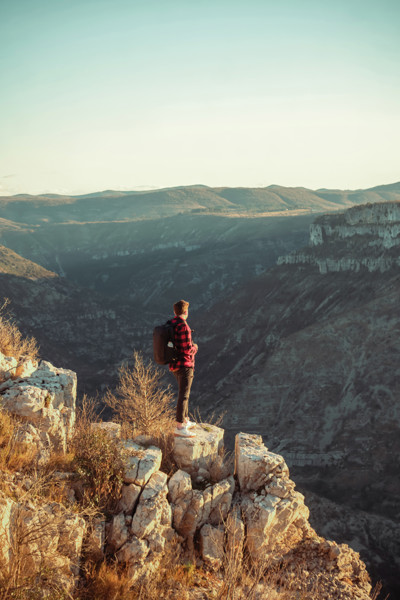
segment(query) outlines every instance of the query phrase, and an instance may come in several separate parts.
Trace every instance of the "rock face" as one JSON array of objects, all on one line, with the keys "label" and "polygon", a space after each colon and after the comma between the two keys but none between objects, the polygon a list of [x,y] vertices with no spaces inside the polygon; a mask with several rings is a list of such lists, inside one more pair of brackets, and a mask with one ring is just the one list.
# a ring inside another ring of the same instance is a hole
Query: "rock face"
[{"label": "rock face", "polygon": [[[367,538],[360,520],[360,531],[351,538],[363,538],[363,558],[371,563],[381,579],[400,580],[396,553],[380,558],[383,539],[378,524],[382,516],[391,521],[391,527],[385,527],[387,548],[394,548],[400,513],[400,481],[393,457],[400,453],[400,417],[397,400],[400,393],[400,370],[398,358],[400,351],[400,273],[398,263],[400,248],[394,226],[398,217],[398,203],[387,204],[394,216],[384,217],[386,207],[384,203],[375,207],[357,207],[345,213],[317,218],[315,224],[329,231],[318,244],[316,237],[312,245],[297,252],[230,298],[228,311],[225,303],[218,304],[207,319],[207,333],[212,332],[201,347],[206,359],[203,365],[200,356],[196,366],[198,393],[201,399],[200,411],[205,412],[215,405],[215,389],[219,396],[218,410],[227,412],[224,421],[228,447],[232,449],[235,433],[245,431],[262,435],[273,452],[284,456],[302,491],[315,493],[337,503],[339,512],[342,508],[368,513],[370,522],[377,521]],[[334,261],[347,269],[321,272],[317,261]],[[377,229],[378,225],[389,232],[390,244]],[[377,270],[369,270],[362,261],[375,261]],[[339,527],[337,541],[347,541]],[[370,232],[362,235],[357,232],[361,226]],[[385,260],[392,265],[387,270]],[[324,527],[323,517],[318,527]],[[349,271],[350,264],[358,266]]]},{"label": "rock face", "polygon": [[[304,503],[304,496],[295,490],[295,483],[289,479],[289,470],[282,456],[270,452],[263,444],[260,436],[240,433],[236,436],[235,455],[235,469],[236,479],[230,478],[213,485],[209,484],[203,491],[193,489],[190,474],[181,469],[170,478],[168,486],[173,518],[172,523],[177,532],[190,544],[195,534],[199,532],[200,546],[203,560],[212,568],[219,569],[224,563],[230,547],[234,545],[240,550],[246,548],[253,560],[267,569],[277,562],[285,565],[284,576],[290,589],[291,575],[300,569],[309,574],[304,583],[296,580],[296,590],[310,591],[309,586],[311,580],[315,597],[331,599],[338,598],[347,599],[356,598],[368,600],[371,587],[365,567],[355,552],[345,545],[338,545],[320,538],[308,523],[309,512]],[[180,446],[187,444],[191,452],[196,443],[201,446],[201,439],[181,439]]]},{"label": "rock face", "polygon": [[235,455],[236,459],[236,470],[240,489],[244,492],[250,492],[242,499],[242,508],[245,520],[247,533],[247,547],[252,557],[259,561],[266,552],[272,553],[278,549],[303,539],[309,530],[308,520],[309,512],[304,503],[304,497],[299,493],[294,491],[294,484],[289,478],[289,470],[282,456],[272,453],[263,445],[261,436],[242,434],[237,434],[236,439]]},{"label": "rock face", "polygon": [[347,271],[359,271],[365,269],[371,272],[384,272],[400,265],[398,251],[400,244],[400,203],[392,202],[354,207],[343,213],[320,216],[310,227],[310,248],[278,258],[278,264],[309,264],[318,266],[320,273]]},{"label": "rock face", "polygon": [[83,541],[86,530],[86,525],[83,518],[67,510],[63,505],[55,503],[36,505],[31,502],[27,503],[17,502],[0,494],[0,551],[2,574],[13,573],[17,566],[22,561],[24,578],[34,580],[35,576],[44,569],[48,569],[49,579],[56,580],[59,587],[67,591],[72,591],[78,575]]},{"label": "rock face", "polygon": [[[157,570],[168,542],[184,545],[188,551],[194,553],[198,539],[202,561],[211,569],[228,568],[229,555],[233,552],[240,565],[245,549],[252,562],[264,570],[276,569],[277,565],[285,566],[283,573],[288,589],[293,585],[305,592],[309,581],[313,582],[315,597],[343,600],[368,600],[371,587],[365,566],[348,546],[328,542],[316,534],[309,522],[309,512],[304,503],[304,496],[296,491],[284,458],[266,449],[260,436],[241,433],[236,436],[234,476],[223,464],[223,429],[207,424],[197,425],[195,438],[176,438],[174,453],[181,467],[170,477],[160,470],[162,455],[160,447],[140,445],[140,437],[130,440],[120,440],[120,426],[113,424],[96,424],[92,426],[110,432],[110,440],[119,445],[125,466],[123,473],[124,482],[117,510],[107,525],[103,519],[95,519],[88,530],[84,519],[56,502],[41,504],[0,496],[0,555],[3,573],[11,572],[16,561],[23,560],[27,578],[34,575],[44,568],[57,573],[59,583],[66,591],[72,591],[78,574],[84,538],[86,553],[101,560],[106,553],[125,566],[132,582]],[[3,389],[4,407],[24,419],[22,431],[33,439],[43,421],[51,444],[58,448],[53,439],[67,439],[73,428],[73,420],[64,421],[65,438],[57,437],[48,426],[45,409],[62,412],[65,407],[69,420],[73,414],[76,381],[73,376],[46,363],[26,368],[26,378],[8,379]],[[308,573],[306,585],[290,576],[300,570]],[[46,405],[46,393],[51,396],[51,407]]]},{"label": "rock face", "polygon": [[159,448],[152,446],[146,448],[130,440],[123,440],[121,444],[122,456],[125,464],[124,475],[124,483],[118,508],[119,512],[114,516],[110,525],[107,538],[108,551],[116,555],[117,562],[127,565],[132,581],[156,569],[162,556],[167,540],[171,540],[176,535],[172,527],[172,511],[167,499],[167,475],[159,470],[161,464],[162,454]]},{"label": "rock face", "polygon": [[[23,420],[25,427],[20,430],[20,440],[36,444],[39,458],[43,461],[51,448],[62,452],[66,451],[67,442],[71,437],[75,421],[75,409],[77,380],[76,374],[71,371],[54,367],[51,363],[43,361],[39,364],[29,361],[18,366],[13,376],[12,369],[8,371],[8,377],[3,369],[3,382],[0,387],[0,398],[2,407]],[[5,357],[0,354],[0,360],[4,364]]]},{"label": "rock face", "polygon": [[194,430],[196,437],[192,438],[175,437],[173,455],[176,464],[195,478],[204,479],[210,479],[210,474],[218,468],[219,460],[223,447],[223,437],[224,433],[222,429],[214,425],[206,424],[197,424]]},{"label": "rock face", "polygon": [[[109,524],[107,537],[108,551],[115,554],[118,562],[127,565],[133,581],[157,568],[167,540],[178,539],[194,552],[194,538],[199,538],[201,558],[211,569],[218,570],[226,565],[227,556],[233,551],[240,561],[245,548],[255,563],[271,569],[276,564],[284,564],[283,577],[290,590],[293,584],[306,593],[312,581],[315,597],[346,600],[368,600],[371,587],[367,572],[357,553],[346,546],[328,542],[318,536],[309,524],[309,512],[302,495],[295,490],[295,484],[289,477],[289,470],[282,456],[270,452],[263,444],[260,436],[240,433],[236,436],[235,459],[235,475],[214,483],[202,478],[202,488],[198,490],[198,468],[179,469],[169,478],[157,469],[144,479],[137,468],[137,479],[128,475],[123,490],[118,512]],[[202,456],[203,464],[211,464],[215,457],[215,446],[205,443],[200,434],[195,438],[179,439],[179,456],[184,455],[184,445],[189,455]],[[141,461],[154,464],[154,449],[142,447]],[[309,576],[304,582],[294,576],[299,570],[308,572]],[[222,440],[223,430],[219,431],[217,447]]]}]

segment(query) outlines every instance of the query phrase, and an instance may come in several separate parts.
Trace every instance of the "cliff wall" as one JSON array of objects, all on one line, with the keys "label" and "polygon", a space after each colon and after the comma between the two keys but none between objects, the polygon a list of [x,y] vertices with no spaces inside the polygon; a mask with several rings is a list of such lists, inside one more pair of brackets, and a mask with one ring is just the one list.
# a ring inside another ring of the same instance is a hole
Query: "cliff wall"
[{"label": "cliff wall", "polygon": [[400,266],[400,259],[398,255],[398,248],[400,244],[400,203],[388,202],[354,207],[343,213],[320,216],[310,227],[309,247],[299,252],[294,252],[278,259],[278,264],[316,265],[321,273],[344,271],[359,271],[366,268],[369,272],[384,272],[392,268]]}]

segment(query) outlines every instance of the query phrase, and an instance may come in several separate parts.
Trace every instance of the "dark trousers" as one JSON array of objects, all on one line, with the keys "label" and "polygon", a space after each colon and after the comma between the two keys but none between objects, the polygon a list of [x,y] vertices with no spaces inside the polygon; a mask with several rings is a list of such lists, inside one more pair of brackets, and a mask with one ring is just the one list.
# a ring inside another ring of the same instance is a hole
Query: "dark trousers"
[{"label": "dark trousers", "polygon": [[188,419],[188,407],[190,392],[192,384],[194,373],[194,369],[191,367],[181,367],[176,371],[172,371],[178,383],[178,395],[176,415],[176,421],[182,424],[187,417]]}]

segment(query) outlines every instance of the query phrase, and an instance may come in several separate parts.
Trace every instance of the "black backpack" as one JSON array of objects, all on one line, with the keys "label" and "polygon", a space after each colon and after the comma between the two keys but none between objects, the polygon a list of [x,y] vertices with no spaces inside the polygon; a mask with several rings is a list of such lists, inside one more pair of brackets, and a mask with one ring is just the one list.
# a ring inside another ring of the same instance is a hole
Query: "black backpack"
[{"label": "black backpack", "polygon": [[153,331],[153,351],[154,359],[158,364],[163,365],[168,364],[175,361],[178,356],[178,352],[175,346],[174,339],[174,326],[170,320],[164,324],[155,327]]}]

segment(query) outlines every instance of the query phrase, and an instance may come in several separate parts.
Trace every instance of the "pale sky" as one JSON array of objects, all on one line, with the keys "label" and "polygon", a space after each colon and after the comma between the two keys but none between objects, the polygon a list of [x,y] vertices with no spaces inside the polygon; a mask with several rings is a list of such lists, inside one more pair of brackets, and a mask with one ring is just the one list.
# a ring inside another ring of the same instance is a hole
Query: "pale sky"
[{"label": "pale sky", "polygon": [[354,189],[400,181],[400,1],[391,0],[0,0],[0,195],[23,193],[84,193],[110,189],[134,189],[195,184],[256,187],[274,185]]}]

